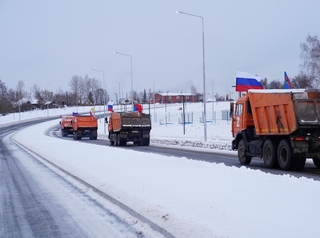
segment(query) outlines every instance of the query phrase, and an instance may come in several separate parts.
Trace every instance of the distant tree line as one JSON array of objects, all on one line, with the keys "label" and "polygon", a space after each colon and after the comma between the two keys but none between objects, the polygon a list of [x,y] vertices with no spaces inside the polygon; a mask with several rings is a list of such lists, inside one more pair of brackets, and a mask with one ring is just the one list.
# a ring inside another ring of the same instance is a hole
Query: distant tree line
[{"label": "distant tree line", "polygon": [[[107,91],[103,86],[100,81],[94,78],[91,78],[87,75],[83,77],[76,75],[71,77],[69,83],[70,91],[64,91],[60,89],[55,93],[48,90],[48,85],[46,89],[42,89],[37,85],[32,86],[29,93],[26,89],[26,83],[23,81],[19,81],[15,89],[8,89],[5,83],[0,78],[0,115],[4,115],[15,112],[32,110],[37,109],[43,109],[55,107],[72,106],[95,105],[103,105],[108,103],[109,99],[109,95]],[[148,96],[146,90],[145,90],[139,94],[135,90],[133,93],[134,101],[143,102],[148,102],[153,96],[150,89]],[[116,95],[118,103],[120,99],[118,94]],[[125,101],[129,102],[128,99]]]}]

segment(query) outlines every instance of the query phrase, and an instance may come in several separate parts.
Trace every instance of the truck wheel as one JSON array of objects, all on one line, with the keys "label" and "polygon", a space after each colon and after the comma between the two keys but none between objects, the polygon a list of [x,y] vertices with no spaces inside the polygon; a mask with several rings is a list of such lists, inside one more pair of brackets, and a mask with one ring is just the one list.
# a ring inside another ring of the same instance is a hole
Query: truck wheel
[{"label": "truck wheel", "polygon": [[125,140],[127,139],[120,139],[120,144],[118,145],[122,146],[126,146],[127,141]]},{"label": "truck wheel", "polygon": [[274,145],[272,141],[268,139],[268,140],[265,141],[263,148],[263,159],[264,163],[267,168],[274,168],[278,164],[277,159],[277,152]]},{"label": "truck wheel", "polygon": [[238,157],[239,161],[242,165],[246,165],[250,164],[250,163],[252,159],[252,157],[251,156],[247,156],[245,155],[246,151],[245,146],[243,138],[242,141],[241,139],[238,145]]},{"label": "truck wheel", "polygon": [[292,155],[291,148],[287,140],[284,139],[280,141],[277,152],[278,161],[280,168],[284,170],[288,170],[291,168],[292,160]]},{"label": "truck wheel", "polygon": [[150,138],[146,138],[144,139],[143,140],[143,145],[145,146],[149,146],[150,142]]},{"label": "truck wheel", "polygon": [[115,145],[118,146],[120,145],[120,135],[118,134],[116,134],[116,141]]},{"label": "truck wheel", "polygon": [[318,157],[314,157],[312,158],[313,160],[314,165],[318,168],[320,168],[320,158]]},{"label": "truck wheel", "polygon": [[299,171],[303,169],[305,165],[306,159],[306,154],[304,153],[298,153],[300,154],[296,153],[298,154],[293,154],[292,166],[290,167],[294,170]]}]

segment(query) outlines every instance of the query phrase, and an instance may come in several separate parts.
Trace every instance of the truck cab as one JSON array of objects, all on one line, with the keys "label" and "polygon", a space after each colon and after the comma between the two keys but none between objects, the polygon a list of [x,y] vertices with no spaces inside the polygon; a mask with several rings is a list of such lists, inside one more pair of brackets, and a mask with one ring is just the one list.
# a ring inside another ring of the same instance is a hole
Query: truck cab
[{"label": "truck cab", "polygon": [[231,130],[233,138],[234,138],[233,144],[232,146],[235,150],[238,146],[239,141],[245,137],[251,137],[255,134],[254,131],[254,124],[251,107],[248,97],[245,94],[244,96],[238,99],[236,103],[232,102],[230,104],[230,116],[232,120],[232,126]]}]

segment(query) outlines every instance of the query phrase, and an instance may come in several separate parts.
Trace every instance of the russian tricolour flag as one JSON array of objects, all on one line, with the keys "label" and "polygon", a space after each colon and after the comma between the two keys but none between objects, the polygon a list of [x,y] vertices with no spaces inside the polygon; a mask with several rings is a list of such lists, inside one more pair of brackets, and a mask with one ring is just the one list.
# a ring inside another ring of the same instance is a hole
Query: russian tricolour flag
[{"label": "russian tricolour flag", "polygon": [[114,102],[110,101],[108,103],[108,111],[113,112],[113,103]]},{"label": "russian tricolour flag", "polygon": [[245,92],[249,90],[250,89],[263,89],[263,86],[260,82],[261,77],[251,75],[251,74],[244,72],[242,72],[238,71],[236,77],[236,91],[239,92]]}]

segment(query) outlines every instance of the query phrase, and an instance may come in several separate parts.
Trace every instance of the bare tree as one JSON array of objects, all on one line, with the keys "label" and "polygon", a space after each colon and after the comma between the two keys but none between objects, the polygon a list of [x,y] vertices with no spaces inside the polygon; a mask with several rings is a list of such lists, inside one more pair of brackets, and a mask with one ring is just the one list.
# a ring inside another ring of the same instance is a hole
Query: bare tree
[{"label": "bare tree", "polygon": [[42,108],[44,105],[46,100],[45,99],[44,92],[40,90],[39,86],[35,85],[32,88],[33,97],[37,100],[38,105]]},{"label": "bare tree", "polygon": [[75,96],[76,101],[72,103],[75,105],[79,103],[80,97],[79,99],[80,95],[80,88],[81,82],[80,82],[81,80],[79,76],[75,75],[73,77],[72,75],[71,81],[70,79],[69,85],[71,89],[72,92]]},{"label": "bare tree", "polygon": [[3,115],[5,115],[9,113],[13,108],[13,107],[10,101],[9,100],[9,94],[6,86],[5,83],[0,80],[0,113]]},{"label": "bare tree", "polygon": [[263,86],[264,89],[267,89],[268,87],[268,85],[267,78],[263,78],[265,79],[261,79],[260,82]]},{"label": "bare tree", "polygon": [[320,42],[317,36],[314,36],[308,35],[306,42],[300,44],[301,49],[302,51],[300,56],[302,61],[303,61],[301,66],[303,74],[307,75],[313,78],[314,78],[313,86],[318,89],[320,85]]},{"label": "bare tree", "polygon": [[86,104],[91,103],[93,103],[93,97],[92,93],[93,95],[92,80],[87,76],[89,75],[85,75],[84,79],[83,77],[82,88],[81,86],[83,93],[82,91],[83,97],[83,99]]},{"label": "bare tree", "polygon": [[299,75],[292,78],[291,83],[293,88],[299,88],[312,89],[313,87],[312,85],[314,81],[314,77],[313,76],[309,76],[303,73],[300,73]]},{"label": "bare tree", "polygon": [[16,96],[17,101],[21,101],[27,94],[25,90],[25,82],[23,81],[19,81],[16,88],[17,98]]},{"label": "bare tree", "polygon": [[280,80],[275,80],[271,81],[268,85],[268,88],[271,89],[283,89],[284,87],[284,83],[279,81]]},{"label": "bare tree", "polygon": [[191,94],[196,94],[194,95],[198,94],[196,87],[193,85],[191,87]]},{"label": "bare tree", "polygon": [[263,78],[265,79],[261,79],[260,82],[263,86],[264,89],[283,89],[284,87],[283,82],[281,82],[278,80],[272,80],[269,84],[267,78]]}]

